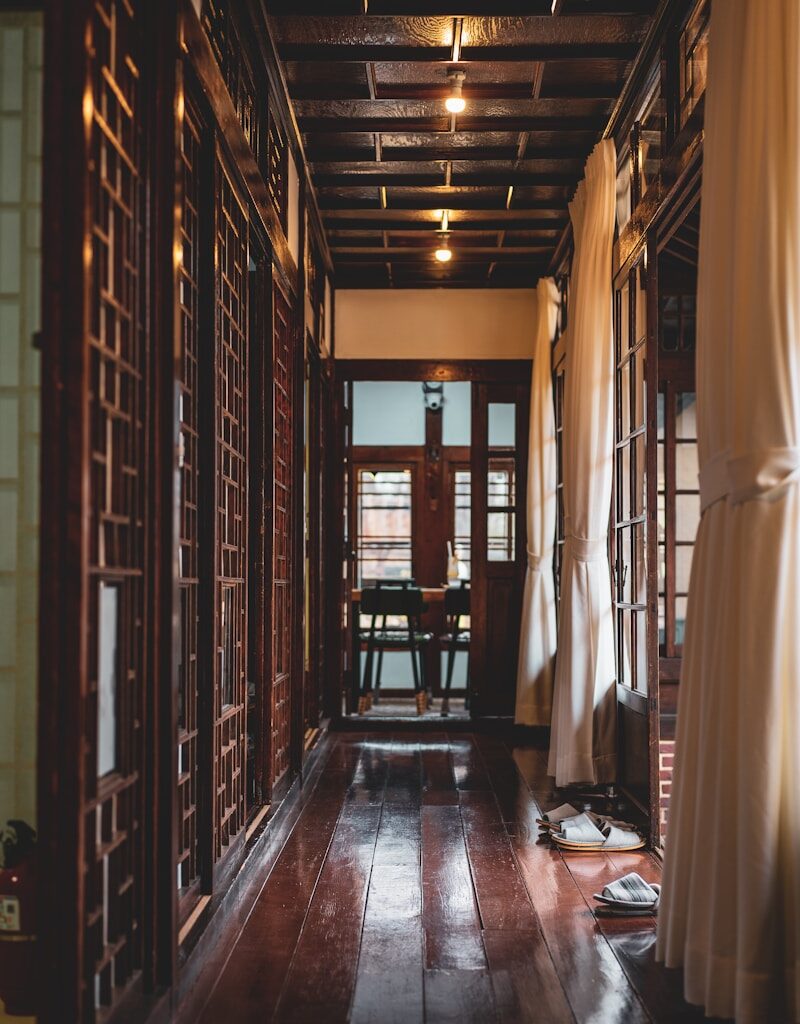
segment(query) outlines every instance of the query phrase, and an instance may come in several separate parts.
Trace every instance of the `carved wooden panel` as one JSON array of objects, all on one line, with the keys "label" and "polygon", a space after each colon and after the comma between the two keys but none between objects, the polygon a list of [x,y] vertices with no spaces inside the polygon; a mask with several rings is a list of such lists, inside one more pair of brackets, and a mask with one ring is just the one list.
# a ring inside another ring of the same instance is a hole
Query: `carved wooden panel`
[{"label": "carved wooden panel", "polygon": [[273,559],[273,623],[272,734],[272,763],[273,785],[281,779],[289,767],[291,727],[292,610],[291,591],[292,560],[291,555],[292,529],[293,420],[294,356],[293,331],[291,307],[278,287],[274,289],[273,322],[273,415],[274,431],[273,454],[273,500],[274,518]]},{"label": "carved wooden panel", "polygon": [[247,328],[248,238],[248,219],[219,153],[215,170],[215,335],[215,448],[216,510],[214,678],[214,857],[217,861],[245,823],[244,766],[245,762],[246,668],[247,455],[247,408],[248,332]]},{"label": "carved wooden panel", "polygon": [[180,148],[181,198],[180,224],[182,255],[180,268],[179,291],[181,342],[179,414],[180,418],[179,611],[180,648],[178,690],[178,808],[179,822],[177,886],[184,893],[198,875],[198,688],[199,488],[200,482],[198,357],[199,353],[199,305],[201,186],[201,143],[203,127],[191,99],[186,96]]},{"label": "carved wooden panel", "polygon": [[146,251],[144,245],[145,196],[140,168],[142,124],[140,62],[144,50],[139,5],[117,0],[97,0],[90,19],[87,40],[91,88],[89,188],[91,200],[88,331],[89,478],[88,483],[88,682],[84,715],[85,782],[84,800],[85,884],[84,888],[85,942],[84,973],[88,1004],[107,1006],[142,963],[143,854],[142,820],[143,734],[147,684],[144,651],[145,609],[145,514],[147,493],[145,427],[148,417],[146,386],[149,356],[143,313]]}]

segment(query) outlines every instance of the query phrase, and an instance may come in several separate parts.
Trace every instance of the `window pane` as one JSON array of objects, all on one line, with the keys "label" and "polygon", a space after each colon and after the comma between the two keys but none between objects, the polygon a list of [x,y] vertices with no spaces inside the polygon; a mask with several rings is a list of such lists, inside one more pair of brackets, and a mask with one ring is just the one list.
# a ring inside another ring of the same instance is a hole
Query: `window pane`
[{"label": "window pane", "polygon": [[618,297],[619,338],[618,359],[623,358],[629,347],[630,322],[629,286],[627,280],[620,290]]},{"label": "window pane", "polygon": [[618,622],[617,669],[620,682],[631,688],[633,681],[632,673],[633,661],[633,634],[632,611],[622,608],[618,613]]},{"label": "window pane", "polygon": [[684,641],[687,601],[687,597],[678,597],[675,601],[675,644],[682,645]]},{"label": "window pane", "polygon": [[694,545],[678,545],[675,550],[675,569],[676,573],[675,590],[677,594],[687,594],[689,589],[689,584]]},{"label": "window pane", "polygon": [[617,467],[618,477],[617,481],[619,508],[619,521],[623,522],[631,519],[631,447],[627,444],[617,451]]},{"label": "window pane", "polygon": [[697,436],[696,409],[696,394],[692,392],[682,392],[677,395],[676,406],[676,439],[694,440]]},{"label": "window pane", "polygon": [[471,384],[467,382],[445,382],[443,386],[444,401],[442,417],[442,444],[448,446],[469,446],[471,442]]},{"label": "window pane", "polygon": [[515,427],[516,405],[512,403],[489,403],[488,408],[488,441],[489,447],[513,448],[515,444]]},{"label": "window pane", "polygon": [[469,578],[471,571],[471,474],[469,470],[457,470],[454,475],[454,552],[459,564],[459,569],[463,574],[465,578]]},{"label": "window pane", "polygon": [[412,521],[412,477],[410,468],[383,470],[359,469],[357,474],[358,568],[358,581],[412,577],[411,539]]},{"label": "window pane", "polygon": [[675,535],[677,541],[694,541],[699,523],[700,513],[700,506],[699,495],[684,495],[678,494],[675,499],[676,516],[675,521]]},{"label": "window pane", "polygon": [[625,527],[617,531],[617,592],[619,601],[625,603],[631,603],[633,592],[633,550],[632,527]]},{"label": "window pane", "polygon": [[119,608],[119,586],[100,582],[98,600],[98,652],[97,775],[102,776],[117,768],[117,671]]},{"label": "window pane", "polygon": [[630,364],[627,360],[620,369],[618,375],[618,394],[617,399],[619,412],[618,416],[619,420],[619,440],[625,439],[630,432]]},{"label": "window pane", "polygon": [[487,558],[491,561],[513,561],[515,556],[515,521],[516,517],[515,496],[515,469],[513,459],[489,459],[487,479],[487,504],[489,508],[487,516]]},{"label": "window pane", "polygon": [[402,445],[419,446],[425,444],[425,415],[422,386],[421,382],[399,381],[367,381],[353,383],[353,444],[357,446],[364,445]]},{"label": "window pane", "polygon": [[692,442],[677,443],[675,448],[676,458],[676,490],[697,490],[699,486],[697,444]]},{"label": "window pane", "polygon": [[632,426],[633,431],[643,426],[645,422],[645,407],[646,403],[645,380],[645,360],[644,349],[640,349],[632,356],[633,366],[632,372],[634,379],[634,412]]},{"label": "window pane", "polygon": [[236,666],[235,661],[233,619],[234,613],[234,588],[226,585],[222,590],[220,616],[221,647],[220,652],[220,682],[223,706],[228,706],[234,704]]},{"label": "window pane", "polygon": [[647,657],[647,619],[644,611],[634,613],[634,620],[636,636],[636,660],[635,687],[638,692],[644,693],[648,692]]},{"label": "window pane", "polygon": [[645,527],[642,522],[632,527],[633,561],[634,577],[632,587],[632,601],[638,604],[646,605],[647,595],[647,572],[645,538]]},{"label": "window pane", "polygon": [[634,461],[633,472],[633,516],[640,516],[644,514],[646,501],[646,465],[645,436],[641,434],[634,439],[633,446]]}]

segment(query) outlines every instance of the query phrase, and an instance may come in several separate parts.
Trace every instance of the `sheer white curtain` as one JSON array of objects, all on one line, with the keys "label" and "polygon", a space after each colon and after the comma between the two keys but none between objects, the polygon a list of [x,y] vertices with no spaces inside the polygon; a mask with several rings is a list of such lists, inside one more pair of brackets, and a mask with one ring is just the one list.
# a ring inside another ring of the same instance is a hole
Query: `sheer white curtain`
[{"label": "sheer white curtain", "polygon": [[517,681],[515,722],[524,725],[549,725],[551,720],[553,685],[553,665],[556,647],[555,591],[552,567],[556,519],[556,441],[552,385],[551,346],[555,331],[559,302],[558,290],[551,277],[539,280],[537,288],[537,321],[531,385],[527,494],[527,544],[528,560],[523,601]]},{"label": "sheer white curtain", "polygon": [[614,373],[612,323],[611,260],[616,204],[616,157],[613,143],[607,139],[597,145],[587,161],[584,178],[570,206],[575,248],[570,291],[565,380],[563,454],[565,529],[549,771],[559,787],[577,781],[600,783],[615,778],[615,675],[610,576],[607,547],[613,456],[613,395]]},{"label": "sheer white curtain", "polygon": [[691,577],[657,953],[670,966],[684,965],[686,999],[705,1006],[707,1015],[734,1017],[741,1024],[800,1019],[800,527],[800,125],[800,4],[795,0],[727,0],[712,6],[706,110],[698,295],[698,421],[702,515]]}]

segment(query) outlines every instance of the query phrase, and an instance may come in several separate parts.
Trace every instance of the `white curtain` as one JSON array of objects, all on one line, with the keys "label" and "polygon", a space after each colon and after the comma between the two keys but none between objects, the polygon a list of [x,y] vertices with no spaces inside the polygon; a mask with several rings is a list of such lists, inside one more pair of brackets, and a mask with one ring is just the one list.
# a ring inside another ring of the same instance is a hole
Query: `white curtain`
[{"label": "white curtain", "polygon": [[552,385],[551,346],[555,331],[559,302],[558,290],[552,278],[540,279],[537,288],[537,324],[532,366],[527,489],[527,548],[528,560],[522,610],[516,698],[515,722],[524,725],[549,725],[552,711],[553,671],[556,642],[555,592],[552,567],[556,520],[556,442]]},{"label": "white curtain", "polygon": [[702,514],[691,576],[657,953],[669,966],[683,965],[687,1000],[704,1005],[708,1016],[735,1017],[740,1024],[800,1019],[800,539],[800,137],[800,3],[796,0],[728,0],[712,5],[706,110],[698,292],[697,400]]},{"label": "white curtain", "polygon": [[613,628],[607,537],[612,484],[614,375],[612,321],[611,260],[616,204],[616,157],[613,143],[607,139],[597,145],[587,161],[584,178],[570,206],[575,247],[570,290],[565,376],[563,456],[565,529],[549,771],[559,787],[574,782],[605,782],[615,778],[615,724],[616,712]]}]

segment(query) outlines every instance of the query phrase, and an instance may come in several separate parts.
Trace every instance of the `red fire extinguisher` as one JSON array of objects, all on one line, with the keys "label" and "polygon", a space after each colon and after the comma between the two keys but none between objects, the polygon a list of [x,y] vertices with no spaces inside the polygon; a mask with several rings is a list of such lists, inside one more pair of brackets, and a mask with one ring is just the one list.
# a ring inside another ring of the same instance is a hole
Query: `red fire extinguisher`
[{"label": "red fire extinguisher", "polygon": [[36,1013],[35,984],[35,886],[34,861],[36,834],[23,820],[10,821],[0,834],[4,860],[0,869],[0,997],[9,1015],[31,1016]]}]

